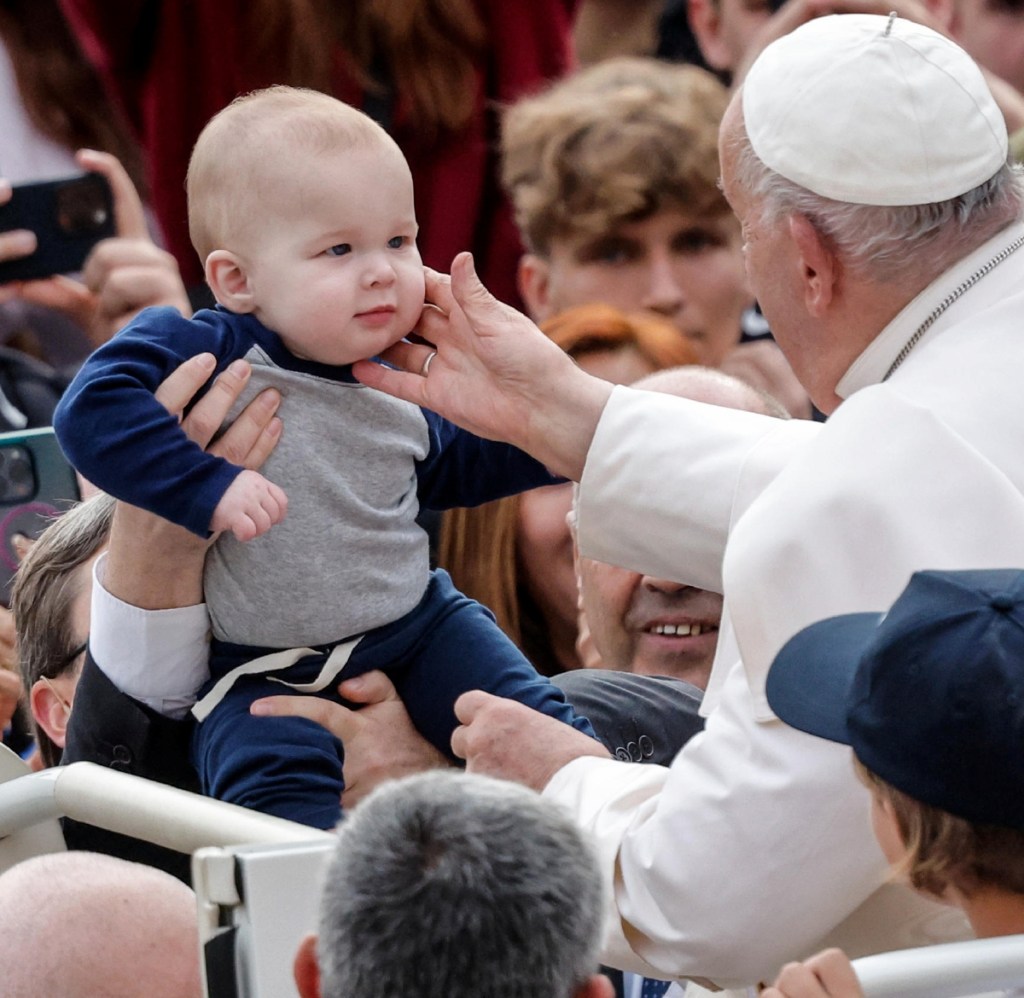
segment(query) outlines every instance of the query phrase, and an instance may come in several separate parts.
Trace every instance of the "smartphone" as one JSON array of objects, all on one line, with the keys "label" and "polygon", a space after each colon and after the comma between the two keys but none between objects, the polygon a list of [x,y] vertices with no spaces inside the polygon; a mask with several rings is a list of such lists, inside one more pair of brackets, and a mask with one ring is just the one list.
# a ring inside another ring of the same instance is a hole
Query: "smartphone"
[{"label": "smartphone", "polygon": [[16,535],[23,535],[34,540],[51,521],[80,499],[76,474],[62,453],[53,430],[49,427],[40,429],[0,433],[0,598],[4,605],[9,605],[10,586],[20,561],[13,542]]},{"label": "smartphone", "polygon": [[37,250],[28,256],[0,263],[0,283],[41,278],[80,271],[88,254],[98,242],[115,234],[112,192],[106,178],[96,173],[84,173],[60,179],[14,186],[11,199],[0,207],[0,231],[27,229],[36,234]]}]

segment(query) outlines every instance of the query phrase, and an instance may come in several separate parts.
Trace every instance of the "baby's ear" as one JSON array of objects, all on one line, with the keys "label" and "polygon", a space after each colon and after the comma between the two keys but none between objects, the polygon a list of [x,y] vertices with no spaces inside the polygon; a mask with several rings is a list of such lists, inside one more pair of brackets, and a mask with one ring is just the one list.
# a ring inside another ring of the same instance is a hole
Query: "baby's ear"
[{"label": "baby's ear", "polygon": [[206,279],[218,303],[234,313],[247,313],[253,311],[255,305],[246,270],[243,264],[235,254],[226,250],[215,250],[206,258],[205,269]]}]

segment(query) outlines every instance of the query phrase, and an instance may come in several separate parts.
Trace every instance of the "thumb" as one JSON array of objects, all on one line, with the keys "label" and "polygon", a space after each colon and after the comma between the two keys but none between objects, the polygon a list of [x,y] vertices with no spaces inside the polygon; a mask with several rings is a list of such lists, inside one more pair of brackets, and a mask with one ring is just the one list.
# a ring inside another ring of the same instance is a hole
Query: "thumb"
[{"label": "thumb", "polygon": [[461,252],[453,261],[451,271],[451,292],[456,302],[469,317],[482,318],[488,313],[502,310],[502,303],[492,295],[482,283],[476,271],[473,256],[468,252]]},{"label": "thumb", "polygon": [[502,699],[481,690],[471,690],[461,695],[457,700],[454,706],[454,713],[462,725],[470,725],[477,715],[490,703]]},{"label": "thumb", "polygon": [[254,700],[249,709],[250,715],[262,717],[293,717],[304,718],[319,724],[343,742],[352,740],[360,729],[362,724],[357,712],[350,710],[339,704],[314,696],[276,695]]},{"label": "thumb", "polygon": [[364,705],[401,700],[394,685],[388,676],[383,671],[375,670],[342,682],[338,687],[338,691],[346,700]]}]

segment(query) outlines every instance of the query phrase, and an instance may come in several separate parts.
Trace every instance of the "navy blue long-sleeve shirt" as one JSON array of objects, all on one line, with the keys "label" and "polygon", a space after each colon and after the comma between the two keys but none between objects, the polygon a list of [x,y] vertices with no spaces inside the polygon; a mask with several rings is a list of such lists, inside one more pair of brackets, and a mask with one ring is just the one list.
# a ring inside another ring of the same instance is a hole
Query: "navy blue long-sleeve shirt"
[{"label": "navy blue long-sleeve shirt", "polygon": [[414,607],[425,590],[429,569],[426,534],[414,522],[420,506],[436,509],[475,504],[555,481],[542,465],[515,448],[477,438],[429,412],[359,384],[348,367],[326,366],[294,357],[256,318],[216,309],[199,312],[189,321],[170,308],[148,309],[86,361],[59,405],[53,422],[66,456],[84,476],[106,492],[206,536],[217,503],[241,469],[193,444],[154,396],[157,386],[185,360],[205,351],[217,356],[216,374],[240,357],[253,364],[253,375],[232,416],[264,387],[280,390],[285,433],[261,473],[284,488],[290,499],[287,519],[257,540],[242,544],[229,535],[220,537],[207,559],[205,586],[215,636],[223,640],[274,648],[322,644],[393,621]]}]

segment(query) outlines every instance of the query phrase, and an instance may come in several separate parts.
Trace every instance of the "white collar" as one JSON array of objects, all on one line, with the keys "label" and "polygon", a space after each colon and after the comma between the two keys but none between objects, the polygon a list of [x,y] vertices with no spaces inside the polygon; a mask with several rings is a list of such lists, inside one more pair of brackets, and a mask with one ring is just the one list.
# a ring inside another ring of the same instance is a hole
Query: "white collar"
[{"label": "white collar", "polygon": [[[835,391],[839,397],[845,399],[860,389],[881,382],[901,351],[916,331],[949,293],[1024,234],[1024,224],[1014,222],[945,272],[908,303],[900,312],[876,337],[853,363],[838,383]],[[935,330],[946,324],[948,320],[945,315],[927,335],[933,335]]]}]

